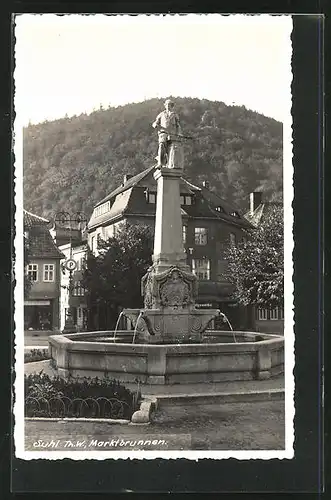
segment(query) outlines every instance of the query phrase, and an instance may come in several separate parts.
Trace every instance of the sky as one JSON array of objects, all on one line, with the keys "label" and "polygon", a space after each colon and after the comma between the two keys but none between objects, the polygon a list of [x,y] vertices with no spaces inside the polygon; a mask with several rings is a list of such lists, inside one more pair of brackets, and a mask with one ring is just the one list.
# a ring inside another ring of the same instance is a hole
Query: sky
[{"label": "sky", "polygon": [[291,38],[292,22],[290,16],[246,15],[155,15],[117,16],[95,15],[71,15],[59,16],[52,14],[33,15],[23,14],[16,17],[15,38],[15,110],[22,125],[90,112],[101,107],[116,106],[151,98],[173,96],[202,98],[240,105],[281,121],[285,120],[290,111],[291,57]]}]

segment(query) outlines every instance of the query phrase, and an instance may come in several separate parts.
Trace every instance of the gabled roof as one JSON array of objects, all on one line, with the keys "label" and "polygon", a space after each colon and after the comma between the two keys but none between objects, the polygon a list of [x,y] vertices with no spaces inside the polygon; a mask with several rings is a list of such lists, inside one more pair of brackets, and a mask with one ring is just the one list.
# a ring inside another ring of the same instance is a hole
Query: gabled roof
[{"label": "gabled roof", "polygon": [[182,177],[182,181],[190,187],[190,191],[196,194],[197,198],[200,202],[198,206],[194,205],[190,206],[185,206],[184,210],[187,215],[194,217],[213,217],[244,228],[247,229],[251,229],[252,225],[242,216],[238,207],[225,201],[216,193],[203,186],[199,187],[192,184]]},{"label": "gabled roof", "polygon": [[27,228],[42,225],[47,225],[50,221],[46,219],[29,212],[25,210],[23,210],[24,214],[24,227]]},{"label": "gabled roof", "polygon": [[100,205],[115,197],[119,194],[128,189],[134,186],[156,168],[155,167],[154,165],[139,173],[131,178],[124,184],[123,184],[117,188],[96,204],[94,208],[95,208]]},{"label": "gabled roof", "polygon": [[[156,192],[156,182],[151,174],[155,169],[154,165],[131,178],[108,195],[95,205],[95,209],[101,205],[109,202],[110,206],[104,214],[96,216],[94,211],[88,224],[88,228],[91,229],[119,219],[125,214],[129,215],[133,213],[136,215],[155,215],[155,207],[150,204],[145,207],[141,205],[138,206],[135,197],[136,190],[133,188],[142,189],[147,189],[152,192]],[[200,187],[193,184],[181,176],[181,194],[190,194],[195,195],[197,203],[190,205],[183,205],[181,208],[181,214],[190,217],[215,218],[246,229],[251,229],[252,226],[248,220],[242,216],[238,208],[232,204],[226,202],[215,193],[204,187]]]},{"label": "gabled roof", "polygon": [[191,183],[187,180],[185,178],[181,177],[181,180],[184,181],[184,182],[188,187],[191,191],[195,192],[196,191],[201,191],[201,188]]},{"label": "gabled roof", "polygon": [[202,186],[201,191],[204,197],[211,205],[216,206],[221,206],[224,210],[225,212],[229,214],[233,212],[236,212],[239,216],[241,215],[241,211],[240,210],[234,203],[230,203],[226,201],[213,191],[211,191],[207,188]]},{"label": "gabled roof", "polygon": [[265,201],[260,204],[253,212],[249,211],[245,214],[245,218],[254,226],[256,227],[260,224],[264,217],[268,216],[268,214],[272,212],[275,208],[281,209],[282,211],[283,207],[283,206],[282,202],[273,202]]},{"label": "gabled roof", "polygon": [[56,246],[48,228],[48,220],[31,213],[24,210],[24,229],[27,233],[27,239],[30,258],[51,258],[60,259],[64,257],[64,256]]},{"label": "gabled roof", "polygon": [[[219,218],[230,223],[243,227],[246,229],[252,229],[252,225],[246,218],[241,215],[241,211],[235,204],[227,202],[223,199],[216,193],[204,187],[201,188],[201,193],[203,197],[207,202],[210,209],[214,216],[216,215]],[[216,211],[217,207],[221,209],[221,211]]]}]

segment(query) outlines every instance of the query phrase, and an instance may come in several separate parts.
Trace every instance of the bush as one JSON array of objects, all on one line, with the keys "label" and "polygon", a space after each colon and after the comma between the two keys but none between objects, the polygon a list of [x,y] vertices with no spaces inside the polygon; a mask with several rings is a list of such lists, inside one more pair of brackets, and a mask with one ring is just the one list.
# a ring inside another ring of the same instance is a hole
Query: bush
[{"label": "bush", "polygon": [[42,372],[38,374],[25,375],[25,406],[26,416],[61,417],[83,417],[106,418],[121,418],[130,419],[133,413],[138,409],[141,396],[140,391],[132,392],[121,384],[116,380],[93,378],[86,378],[81,381],[72,378],[67,380],[57,377],[52,378]]},{"label": "bush", "polygon": [[28,351],[24,353],[24,363],[35,362],[50,359],[49,352],[48,354],[48,349],[33,349],[30,351]]}]

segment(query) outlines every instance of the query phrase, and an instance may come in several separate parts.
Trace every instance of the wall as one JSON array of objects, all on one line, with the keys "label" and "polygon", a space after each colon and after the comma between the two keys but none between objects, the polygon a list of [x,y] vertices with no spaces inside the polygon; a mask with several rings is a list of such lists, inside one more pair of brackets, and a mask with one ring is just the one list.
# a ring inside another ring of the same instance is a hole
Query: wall
[{"label": "wall", "polygon": [[[82,279],[82,262],[85,258],[87,249],[86,245],[81,245],[77,247],[73,247],[71,253],[70,250],[70,244],[67,244],[60,247],[60,249],[66,258],[61,261],[63,265],[65,261],[70,258],[70,253],[72,258],[76,261],[77,265],[76,270],[72,274],[73,281],[74,283]],[[69,271],[61,272],[61,284],[60,307],[60,329],[63,330],[66,318],[66,311],[69,306],[69,293],[68,289],[69,281]],[[86,308],[86,301],[84,296],[72,296],[72,307],[77,308],[77,326],[79,330],[83,330],[84,325],[83,322],[84,309]]]},{"label": "wall", "polygon": [[[59,296],[59,261],[50,259],[30,259],[29,264],[38,264],[38,281],[33,283],[29,295],[29,299],[46,298],[54,298]],[[43,282],[43,270],[44,264],[53,264],[55,272],[53,282]]]},{"label": "wall", "polygon": [[[107,240],[112,237],[114,237],[116,233],[116,229],[123,223],[123,221],[119,221],[111,224],[107,224],[96,228],[88,234],[88,245],[92,252],[96,255],[98,254],[97,244],[98,238],[99,238],[106,241]],[[94,248],[92,248],[92,243],[94,237]]]},{"label": "wall", "polygon": [[[239,228],[232,226],[222,221],[213,219],[202,219],[189,220],[186,222],[187,228],[187,233],[185,246],[187,250],[189,264],[194,259],[200,259],[204,257],[208,258],[211,262],[211,270],[210,277],[211,281],[225,282],[224,277],[221,276],[219,272],[219,260],[222,260],[222,255],[224,255],[225,248],[230,244],[230,232],[235,233],[238,240],[244,235],[243,231]],[[195,227],[207,228],[207,245],[199,245],[195,243]],[[188,251],[189,247],[193,249],[193,251]]]},{"label": "wall", "polygon": [[274,333],[283,334],[284,332],[284,320],[256,320],[255,325],[256,331],[264,333]]},{"label": "wall", "polygon": [[[30,264],[38,264],[38,281],[33,283],[27,300],[34,300],[51,299],[52,307],[53,326],[53,330],[58,330],[60,325],[60,263],[59,259],[30,259]],[[43,282],[43,270],[44,264],[54,264],[54,282]]]},{"label": "wall", "polygon": [[284,334],[284,312],[283,307],[277,307],[272,310],[269,308],[256,308],[255,313],[255,327],[257,331],[269,333],[277,333]]}]

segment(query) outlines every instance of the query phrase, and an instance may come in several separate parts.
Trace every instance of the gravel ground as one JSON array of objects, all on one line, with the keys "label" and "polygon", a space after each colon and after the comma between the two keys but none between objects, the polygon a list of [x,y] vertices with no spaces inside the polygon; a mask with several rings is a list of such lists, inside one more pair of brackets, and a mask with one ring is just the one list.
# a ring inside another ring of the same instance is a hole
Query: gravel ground
[{"label": "gravel ground", "polygon": [[156,413],[153,419],[153,426],[159,433],[166,432],[172,433],[176,431],[190,433],[192,437],[192,449],[227,450],[280,449],[285,449],[285,435],[284,402],[279,400],[274,402],[237,403],[220,405],[209,405],[189,407],[176,406]]},{"label": "gravel ground", "polygon": [[[64,443],[68,440],[74,443],[70,450],[77,450],[74,445],[78,441],[87,443],[88,450],[101,449],[96,446],[91,445],[92,440],[103,441],[114,439],[126,439],[135,440],[152,438],[163,439],[169,438],[169,449],[214,450],[284,450],[285,442],[284,401],[275,401],[274,402],[246,403],[236,403],[220,405],[197,405],[192,407],[176,406],[158,412],[154,415],[150,425],[142,426],[109,424],[88,422],[47,422],[25,421],[25,436],[26,450],[41,450],[33,444],[39,440],[47,443],[51,440],[60,441],[58,449],[49,448],[49,451],[67,449]],[[109,451],[115,449],[108,446],[102,451]]]}]

